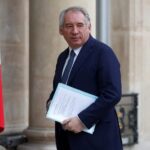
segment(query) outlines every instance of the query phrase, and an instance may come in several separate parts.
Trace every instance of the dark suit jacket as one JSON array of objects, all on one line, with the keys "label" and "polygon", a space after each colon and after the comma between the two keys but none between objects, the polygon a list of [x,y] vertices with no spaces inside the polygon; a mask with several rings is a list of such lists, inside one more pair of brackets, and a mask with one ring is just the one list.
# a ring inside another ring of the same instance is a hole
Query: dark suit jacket
[{"label": "dark suit jacket", "polygon": [[[121,86],[120,67],[119,63],[111,48],[104,44],[96,40],[90,36],[89,40],[84,44],[75,62],[73,67],[69,78],[68,85],[81,90],[98,96],[98,98],[95,103],[94,103],[87,108],[78,115],[82,122],[89,128],[96,123],[96,128],[93,135],[83,132],[76,134],[68,131],[64,131],[59,123],[56,122],[56,143],[58,150],[118,150],[122,150],[122,146],[119,127],[116,113],[114,107],[119,101],[121,96]],[[56,68],[53,85],[54,87],[49,99],[52,99],[54,93],[58,83],[61,82],[61,78],[62,72],[63,67],[69,52],[68,48],[59,55],[57,63]],[[68,147],[69,144],[70,149]]]}]

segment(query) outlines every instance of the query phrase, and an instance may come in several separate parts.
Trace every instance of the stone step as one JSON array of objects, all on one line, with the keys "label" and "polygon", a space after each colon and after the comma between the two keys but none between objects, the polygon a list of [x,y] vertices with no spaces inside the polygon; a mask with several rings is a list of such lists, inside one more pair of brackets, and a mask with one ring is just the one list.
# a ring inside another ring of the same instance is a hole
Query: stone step
[{"label": "stone step", "polygon": [[27,143],[23,144],[19,146],[18,146],[17,150],[56,150],[56,148],[55,143]]},{"label": "stone step", "polygon": [[0,145],[0,150],[7,150],[2,146]]}]

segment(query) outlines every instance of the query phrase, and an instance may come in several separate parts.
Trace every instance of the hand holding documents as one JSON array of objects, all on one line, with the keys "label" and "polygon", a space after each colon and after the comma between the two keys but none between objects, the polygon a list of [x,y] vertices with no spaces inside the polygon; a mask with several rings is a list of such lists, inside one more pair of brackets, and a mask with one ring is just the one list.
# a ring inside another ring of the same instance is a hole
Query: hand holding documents
[{"label": "hand holding documents", "polygon": [[[55,93],[51,102],[51,104],[48,110],[46,117],[52,119],[61,123],[66,119],[76,116],[83,110],[93,103],[96,99],[97,97],[93,95],[82,91],[75,88],[69,86],[65,84],[59,83]],[[89,129],[85,129],[84,131],[92,134],[94,131],[95,125],[94,125]]]}]

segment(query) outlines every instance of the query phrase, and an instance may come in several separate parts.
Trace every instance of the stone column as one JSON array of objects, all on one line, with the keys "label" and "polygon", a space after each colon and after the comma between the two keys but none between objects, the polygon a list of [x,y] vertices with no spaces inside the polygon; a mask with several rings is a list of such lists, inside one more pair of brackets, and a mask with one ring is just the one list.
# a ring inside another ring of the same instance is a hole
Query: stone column
[{"label": "stone column", "polygon": [[[70,5],[73,5],[74,2],[67,0],[60,1],[58,0],[53,1],[49,0],[43,0],[45,1],[37,0],[31,0],[30,3],[30,103],[29,101],[30,108],[29,113],[30,111],[29,120],[29,127],[25,132],[29,140],[28,144],[24,144],[19,147],[20,150],[30,150],[28,149],[37,150],[51,150],[55,149],[54,128],[54,123],[46,118],[46,102],[52,89],[52,84],[55,68],[57,57],[60,52],[67,46],[63,39],[59,34],[58,17],[61,10]],[[88,6],[91,10],[95,6],[94,3],[87,5],[87,0],[81,0],[81,5]],[[75,4],[79,5],[79,1]],[[95,14],[95,9],[94,12]]]},{"label": "stone column", "polygon": [[40,0],[30,0],[30,18],[29,35],[30,39],[29,66],[29,118],[29,126],[25,133],[29,141],[29,142],[19,146],[19,150],[55,150],[54,139],[54,123],[46,118],[46,100],[48,99],[51,88],[52,81],[55,65],[55,60],[57,56],[57,51],[53,46],[54,42],[57,46],[57,27],[52,17],[54,14],[51,9],[51,1],[47,0],[42,1]]},{"label": "stone column", "polygon": [[2,133],[4,134],[21,133],[28,125],[28,69],[29,71],[28,64],[28,18],[29,20],[28,13],[28,0],[23,1],[17,0],[1,0],[0,3],[0,47],[2,59],[2,65],[3,85],[3,89],[5,117],[5,132]]},{"label": "stone column", "polygon": [[110,32],[111,37],[110,38],[111,44],[117,55],[120,61],[121,65],[122,78],[123,92],[127,92],[129,89],[129,74],[128,76],[129,70],[129,58],[130,60],[129,51],[130,47],[129,43],[130,29],[129,23],[130,23],[129,17],[130,19],[129,8],[129,2],[127,1],[113,0],[110,5],[111,7],[111,26],[110,24],[111,30],[110,28],[111,34]]}]

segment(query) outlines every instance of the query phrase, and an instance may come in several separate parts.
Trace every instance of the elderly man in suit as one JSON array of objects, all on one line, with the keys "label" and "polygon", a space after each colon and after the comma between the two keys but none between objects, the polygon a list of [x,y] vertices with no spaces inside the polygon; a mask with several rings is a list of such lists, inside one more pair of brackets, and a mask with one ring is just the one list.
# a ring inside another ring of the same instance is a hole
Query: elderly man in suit
[{"label": "elderly man in suit", "polygon": [[[56,142],[57,150],[123,150],[122,145],[119,127],[116,112],[114,107],[119,101],[121,97],[121,84],[120,69],[120,65],[114,53],[110,47],[103,43],[98,41],[91,36],[91,27],[90,18],[87,12],[84,8],[78,7],[69,7],[61,12],[59,20],[60,21],[59,28],[60,33],[64,38],[68,44],[68,48],[61,53],[58,58],[56,68],[53,84],[53,89],[47,102],[47,106],[48,105],[53,96],[57,86],[60,82],[64,83],[70,86],[89,93],[97,96],[98,97],[95,102],[78,114],[78,116],[70,118],[66,120],[61,124],[57,122],[55,124]],[[84,128],[89,128],[93,126],[93,124],[97,124],[95,130],[93,134],[89,134],[83,131]],[[71,66],[66,76],[66,72],[68,64]],[[72,65],[69,64],[72,58]],[[82,98],[81,101],[82,104]]]}]

